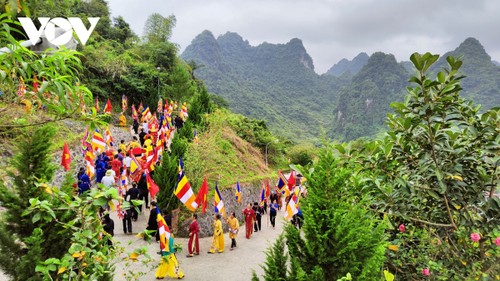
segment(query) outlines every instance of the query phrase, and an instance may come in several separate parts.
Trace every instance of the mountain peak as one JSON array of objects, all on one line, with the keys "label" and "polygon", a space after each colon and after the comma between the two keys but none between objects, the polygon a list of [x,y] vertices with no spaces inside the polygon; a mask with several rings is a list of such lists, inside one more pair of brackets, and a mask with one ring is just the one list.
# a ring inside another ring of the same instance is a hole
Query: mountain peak
[{"label": "mountain peak", "polygon": [[470,37],[463,41],[453,52],[456,54],[465,56],[464,57],[464,59],[470,59],[491,62],[491,58],[486,52],[484,48],[480,42],[476,39],[472,37]]},{"label": "mountain peak", "polygon": [[328,75],[332,75],[338,77],[342,76],[343,74],[347,74],[354,75],[358,73],[364,65],[368,62],[369,58],[369,57],[365,52],[361,52],[351,61],[345,58],[341,60],[336,64],[329,69],[326,73]]}]

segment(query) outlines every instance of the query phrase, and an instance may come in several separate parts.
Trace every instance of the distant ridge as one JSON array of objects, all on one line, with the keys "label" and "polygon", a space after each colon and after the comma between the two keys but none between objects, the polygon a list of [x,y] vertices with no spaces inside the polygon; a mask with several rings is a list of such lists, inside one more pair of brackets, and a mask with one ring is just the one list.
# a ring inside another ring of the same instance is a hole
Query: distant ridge
[{"label": "distant ridge", "polygon": [[325,74],[332,75],[338,77],[344,75],[348,75],[353,76],[357,74],[361,69],[361,68],[367,64],[369,57],[364,51],[355,57],[352,61],[350,61],[344,58],[336,64],[331,67]]}]

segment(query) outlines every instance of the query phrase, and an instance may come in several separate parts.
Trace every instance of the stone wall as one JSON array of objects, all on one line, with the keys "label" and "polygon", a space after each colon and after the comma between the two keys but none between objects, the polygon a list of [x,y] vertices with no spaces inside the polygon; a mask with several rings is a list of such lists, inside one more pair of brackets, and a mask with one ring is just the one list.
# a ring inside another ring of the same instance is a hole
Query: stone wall
[{"label": "stone wall", "polygon": [[[260,197],[261,187],[260,182],[255,183],[246,183],[240,184],[241,188],[242,199],[242,203],[237,203],[235,196],[235,185],[229,188],[223,189],[219,188],[224,202],[226,213],[228,217],[234,211],[240,223],[240,228],[244,227],[242,210],[246,207],[248,203],[258,202]],[[200,229],[200,237],[205,237],[213,235],[213,228],[212,224],[214,220],[213,194],[214,190],[212,186],[209,186],[209,194],[211,195],[207,204],[206,214],[201,214],[201,209],[197,209],[198,217],[198,221]],[[179,224],[177,228],[174,228],[174,234],[179,237],[188,237],[189,231],[190,217],[192,213],[182,207],[179,219]],[[228,226],[224,219],[222,219],[224,231],[228,231]]]}]

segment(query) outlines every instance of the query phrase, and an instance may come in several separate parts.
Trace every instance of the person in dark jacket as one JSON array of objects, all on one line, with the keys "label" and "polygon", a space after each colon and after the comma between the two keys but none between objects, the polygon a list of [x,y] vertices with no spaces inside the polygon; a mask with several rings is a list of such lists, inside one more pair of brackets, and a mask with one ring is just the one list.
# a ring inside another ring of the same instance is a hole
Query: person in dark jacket
[{"label": "person in dark jacket", "polygon": [[137,221],[138,217],[138,213],[136,207],[133,205],[132,200],[137,200],[139,197],[139,190],[137,187],[137,183],[133,181],[132,186],[126,193],[125,196],[126,201],[130,202],[131,208],[131,210],[132,220]]},{"label": "person in dark jacket", "polygon": [[135,134],[138,134],[139,123],[137,119],[134,119],[133,123],[133,127],[132,125]]},{"label": "person in dark jacket", "polygon": [[81,167],[79,171],[77,176],[78,182],[78,195],[82,195],[85,192],[90,190],[90,188],[91,184],[90,179],[86,173],[85,172],[85,168]]},{"label": "person in dark jacket", "polygon": [[151,209],[150,214],[147,225],[146,230],[152,231],[151,236],[154,234],[156,238],[156,241],[159,241],[158,225],[157,220],[157,212],[156,207],[157,205],[155,201],[152,201],[151,204]]},{"label": "person in dark jacket", "polygon": [[263,208],[256,202],[255,201],[252,209],[253,209],[256,215],[256,219],[254,222],[254,232],[257,232],[261,230],[261,219],[264,212]]},{"label": "person in dark jacket", "polygon": [[[148,190],[146,177],[145,173],[143,173],[138,183],[139,196],[139,200],[143,200],[145,202],[146,208],[146,209],[149,208],[149,192]],[[139,211],[142,212],[142,205],[139,206]]]},{"label": "person in dark jacket", "polygon": [[[110,218],[109,213],[107,213],[102,217],[103,230],[111,236],[114,236],[114,221]],[[107,243],[110,247],[111,246],[113,245],[112,240],[109,236],[107,242]]]}]

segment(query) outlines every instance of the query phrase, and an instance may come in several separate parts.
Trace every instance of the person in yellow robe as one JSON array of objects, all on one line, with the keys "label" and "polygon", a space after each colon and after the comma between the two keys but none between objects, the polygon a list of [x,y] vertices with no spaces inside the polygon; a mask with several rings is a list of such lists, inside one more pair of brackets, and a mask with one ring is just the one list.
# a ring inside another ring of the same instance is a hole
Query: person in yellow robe
[{"label": "person in yellow robe", "polygon": [[239,223],[237,218],[236,217],[234,212],[233,211],[227,221],[227,222],[229,226],[229,237],[231,240],[231,246],[230,250],[232,250],[237,247],[236,243],[236,240],[235,240],[239,231]]},{"label": "person in yellow robe", "polygon": [[162,258],[161,258],[159,266],[155,274],[156,279],[163,279],[168,276],[174,278],[181,279],[185,276],[179,266],[175,253],[175,249],[174,244],[173,235],[172,233],[168,243],[168,252],[167,249],[161,251]]},{"label": "person in yellow robe", "polygon": [[127,122],[126,118],[123,113],[124,112],[122,112],[119,117],[119,126],[121,127],[125,127],[127,126]]},{"label": "person in yellow robe", "polygon": [[215,253],[215,251],[217,251],[221,254],[224,250],[224,238],[221,219],[221,215],[216,213],[215,217],[214,226],[214,232],[213,237],[212,244],[208,253],[211,254]]}]

